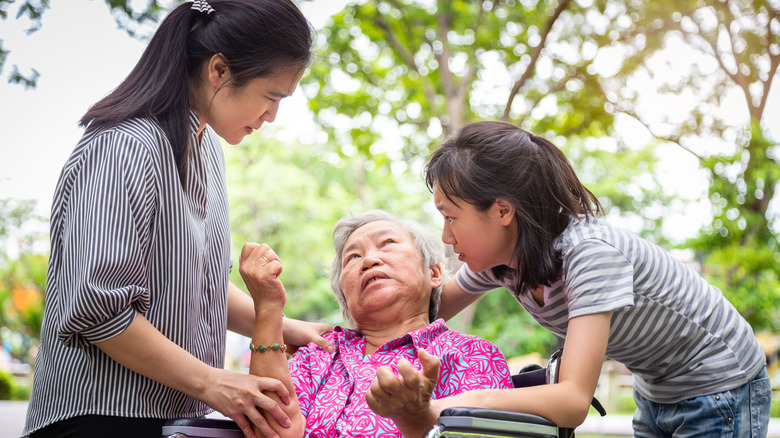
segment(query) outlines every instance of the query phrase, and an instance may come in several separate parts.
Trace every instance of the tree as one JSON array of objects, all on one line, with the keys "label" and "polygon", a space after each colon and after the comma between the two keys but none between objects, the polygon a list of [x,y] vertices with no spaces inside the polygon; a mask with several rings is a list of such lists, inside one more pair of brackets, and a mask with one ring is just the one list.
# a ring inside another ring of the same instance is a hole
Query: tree
[{"label": "tree", "polygon": [[[679,146],[697,158],[710,179],[709,196],[713,214],[711,224],[689,243],[697,249],[705,272],[723,291],[755,328],[780,329],[779,319],[780,257],[778,211],[769,210],[780,180],[780,157],[777,140],[769,137],[767,129],[770,122],[765,113],[773,82],[777,78],[780,61],[780,6],[777,2],[742,0],[651,2],[629,2],[615,6],[624,9],[615,15],[629,15],[632,24],[621,30],[614,42],[629,54],[623,64],[622,73],[605,80],[607,102],[617,110],[630,115],[643,124],[660,140]],[[696,96],[696,102],[683,118],[676,114],[666,117],[647,113],[636,91],[630,91],[629,81],[641,75],[650,78],[666,73],[671,67],[676,74],[666,83],[661,83],[660,93]],[[690,48],[691,60],[687,65],[660,65],[648,62],[659,49],[674,44],[683,44]],[[729,95],[741,107],[740,122],[730,124],[721,110]]]},{"label": "tree", "polygon": [[[676,2],[593,0],[559,0],[555,3],[530,0],[362,0],[349,3],[321,33],[322,55],[302,84],[319,125],[341,145],[340,153],[357,151],[371,161],[388,135],[398,134],[397,147],[380,159],[402,160],[419,165],[434,144],[471,120],[500,118],[549,137],[565,150],[583,180],[605,204],[611,216],[639,218],[639,233],[661,244],[668,244],[660,226],[674,204],[671,196],[661,192],[654,170],[654,147],[670,143],[694,153],[711,176],[709,198],[714,206],[712,228],[703,232],[698,248],[712,252],[702,268],[719,286],[742,297],[757,287],[765,289],[759,301],[741,309],[760,328],[778,319],[761,307],[779,308],[774,293],[778,273],[777,220],[767,208],[773,198],[778,176],[777,144],[765,136],[763,114],[780,55],[778,6],[763,0],[695,0]],[[672,45],[687,45],[717,67],[704,70],[700,64],[665,67],[681,74],[676,82],[647,82],[665,71],[649,61]],[[644,100],[648,83],[659,93],[688,93],[693,104],[684,117],[664,119],[648,113]],[[615,119],[629,117],[644,125],[655,138],[645,148],[629,147],[615,130]],[[749,115],[742,122],[728,124],[717,114],[728,91],[741,90]],[[731,149],[725,152],[694,146],[699,138],[725,137]],[[753,259],[731,257],[739,246]]]},{"label": "tree", "polygon": [[[144,8],[137,10],[137,3],[129,0],[104,0],[109,7],[118,26],[126,30],[130,36],[142,38],[148,36],[151,28],[156,25],[162,13],[168,10],[176,1],[163,2],[156,0],[148,0]],[[0,21],[6,21],[9,17],[9,11],[16,20],[29,20],[29,25],[25,32],[29,35],[40,29],[44,14],[51,6],[51,0],[0,0]],[[9,83],[20,84],[28,88],[35,88],[40,73],[32,66],[27,74],[18,65],[12,65],[8,79]],[[0,75],[4,72],[8,56],[12,50],[3,46],[3,39],[0,39]],[[19,6],[14,14],[11,7],[15,5]]]}]

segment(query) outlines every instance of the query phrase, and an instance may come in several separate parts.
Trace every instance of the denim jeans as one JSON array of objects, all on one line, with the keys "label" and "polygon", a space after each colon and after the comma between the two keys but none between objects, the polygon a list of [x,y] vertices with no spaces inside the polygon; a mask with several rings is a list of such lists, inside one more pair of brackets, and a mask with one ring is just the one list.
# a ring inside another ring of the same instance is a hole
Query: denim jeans
[{"label": "denim jeans", "polygon": [[701,396],[669,404],[652,402],[634,391],[634,396],[637,406],[633,419],[634,437],[665,437],[684,438],[705,437],[764,438],[767,434],[770,411],[771,389],[768,375],[765,366],[751,381],[742,386],[729,391]]}]

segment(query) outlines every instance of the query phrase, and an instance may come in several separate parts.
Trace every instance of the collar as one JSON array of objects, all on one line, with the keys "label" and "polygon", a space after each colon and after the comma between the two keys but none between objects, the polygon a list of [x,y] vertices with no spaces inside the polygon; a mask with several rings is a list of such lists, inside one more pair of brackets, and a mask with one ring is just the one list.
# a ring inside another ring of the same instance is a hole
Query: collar
[{"label": "collar", "polygon": [[[437,320],[423,328],[407,333],[400,337],[389,341],[376,351],[385,351],[397,349],[403,345],[411,342],[415,348],[426,348],[437,338],[443,333],[449,330],[442,318]],[[360,331],[340,326],[335,326],[334,333],[342,333],[338,337],[340,344],[347,348],[351,348],[360,347],[362,349],[365,345],[365,337]],[[339,349],[343,346],[339,344]]]}]

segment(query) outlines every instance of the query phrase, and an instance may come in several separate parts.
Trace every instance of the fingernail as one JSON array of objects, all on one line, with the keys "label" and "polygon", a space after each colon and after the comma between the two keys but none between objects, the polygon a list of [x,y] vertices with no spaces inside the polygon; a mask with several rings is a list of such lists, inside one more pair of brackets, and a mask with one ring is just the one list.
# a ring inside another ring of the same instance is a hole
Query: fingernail
[{"label": "fingernail", "polygon": [[327,347],[327,351],[332,354],[333,352],[334,354],[335,350],[334,346],[330,345]]}]

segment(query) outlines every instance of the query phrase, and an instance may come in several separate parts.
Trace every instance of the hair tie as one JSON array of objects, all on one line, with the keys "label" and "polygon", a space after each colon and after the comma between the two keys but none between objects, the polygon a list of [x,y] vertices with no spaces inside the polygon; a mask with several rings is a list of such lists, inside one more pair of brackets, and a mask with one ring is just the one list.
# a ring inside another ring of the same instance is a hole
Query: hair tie
[{"label": "hair tie", "polygon": [[215,11],[214,10],[209,3],[205,0],[194,0],[192,4],[191,9],[194,10],[204,13],[204,12],[208,15]]}]

